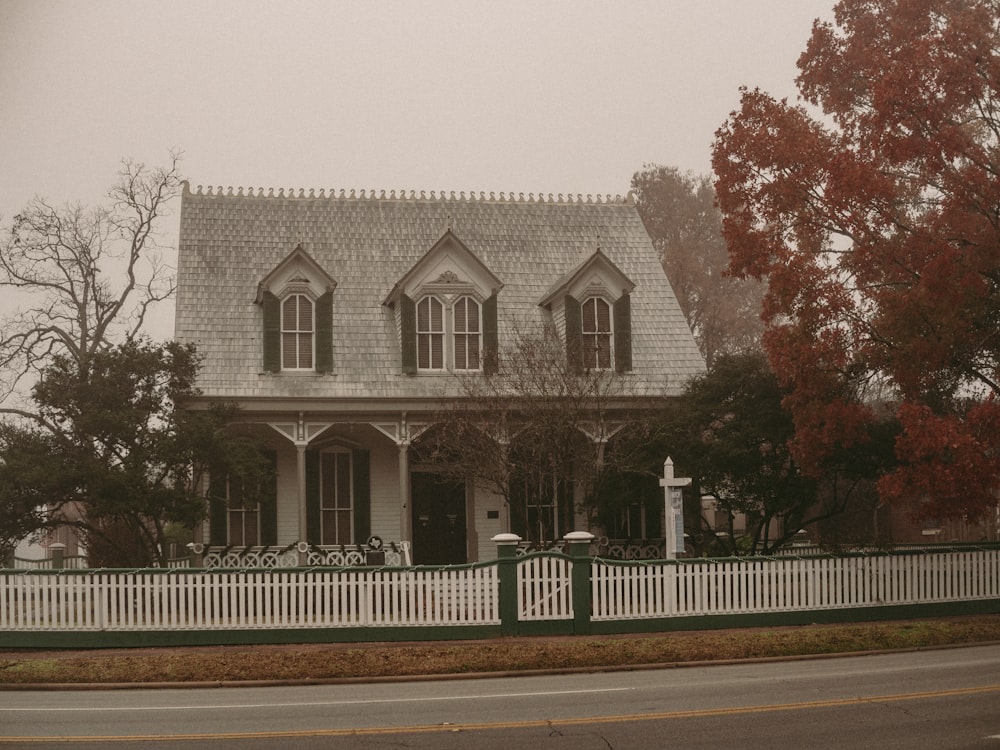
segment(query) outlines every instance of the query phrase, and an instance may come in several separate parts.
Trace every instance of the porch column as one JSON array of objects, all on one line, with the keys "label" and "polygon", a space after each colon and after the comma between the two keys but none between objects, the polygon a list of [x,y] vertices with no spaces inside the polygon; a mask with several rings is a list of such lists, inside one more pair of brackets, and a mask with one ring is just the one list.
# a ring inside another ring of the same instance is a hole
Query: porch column
[{"label": "porch column", "polygon": [[412,524],[412,516],[410,512],[411,496],[411,489],[409,479],[409,461],[408,452],[410,441],[406,440],[398,442],[399,456],[400,508],[400,540],[412,540],[411,530]]},{"label": "porch column", "polygon": [[393,441],[398,447],[400,521],[399,525],[400,541],[405,542],[412,542],[411,494],[409,476],[409,448],[413,441],[430,427],[429,423],[412,424],[407,421],[407,416],[404,411],[397,422],[370,422],[371,426]]},{"label": "porch column", "polygon": [[299,566],[305,566],[307,562],[308,552],[303,550],[306,544],[308,537],[307,509],[306,474],[306,450],[308,443],[296,441],[297,459],[298,514],[298,539],[299,543],[298,560]]}]

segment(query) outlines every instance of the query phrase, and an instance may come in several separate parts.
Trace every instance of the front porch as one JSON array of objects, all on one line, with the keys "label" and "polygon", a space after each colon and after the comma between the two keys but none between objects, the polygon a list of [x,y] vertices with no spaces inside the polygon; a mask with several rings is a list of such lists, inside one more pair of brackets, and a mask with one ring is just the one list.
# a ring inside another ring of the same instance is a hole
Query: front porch
[{"label": "front porch", "polygon": [[[309,404],[315,411],[291,414],[266,411],[274,406],[244,402],[235,430],[260,444],[273,464],[273,483],[262,500],[246,501],[241,477],[219,473],[208,482],[209,519],[195,530],[192,546],[195,567],[228,568],[366,564],[372,554],[384,553],[386,565],[454,565],[495,559],[497,548],[489,541],[498,534],[514,531],[508,500],[470,481],[461,483],[437,473],[434,466],[422,463],[419,440],[433,425],[426,403],[421,411],[375,411],[362,411],[318,413],[319,404]],[[545,531],[557,540],[570,531],[589,528],[591,522],[576,506],[580,499],[569,493],[565,508],[545,508],[549,515]],[[663,550],[661,540],[614,540],[599,551],[624,559],[652,558]],[[582,437],[592,440],[597,456],[608,437],[602,430]]]}]

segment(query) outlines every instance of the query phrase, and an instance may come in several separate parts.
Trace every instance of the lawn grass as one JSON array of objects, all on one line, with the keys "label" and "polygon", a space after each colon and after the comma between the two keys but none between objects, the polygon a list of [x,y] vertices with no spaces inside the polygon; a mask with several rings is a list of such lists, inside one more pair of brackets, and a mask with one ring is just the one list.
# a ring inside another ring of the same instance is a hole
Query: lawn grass
[{"label": "lawn grass", "polygon": [[519,672],[544,669],[616,669],[652,665],[918,648],[1000,641],[1000,615],[854,624],[687,632],[625,636],[499,639],[494,641],[391,644],[310,644],[306,645],[207,647],[44,652],[0,651],[0,687],[53,684],[172,683],[296,680],[378,679],[404,676]]}]

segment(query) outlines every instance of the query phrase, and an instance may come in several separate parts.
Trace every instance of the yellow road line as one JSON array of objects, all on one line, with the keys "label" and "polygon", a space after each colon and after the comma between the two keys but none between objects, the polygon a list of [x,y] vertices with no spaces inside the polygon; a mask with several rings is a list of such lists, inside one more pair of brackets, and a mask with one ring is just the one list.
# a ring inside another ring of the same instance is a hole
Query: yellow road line
[{"label": "yellow road line", "polygon": [[57,743],[68,742],[85,743],[144,742],[271,739],[317,737],[334,737],[395,734],[459,732],[563,726],[726,716],[812,709],[865,704],[952,697],[1000,691],[1000,684],[985,686],[926,692],[837,699],[792,703],[606,716],[465,724],[445,724],[345,729],[328,729],[234,733],[209,733],[166,735],[65,736],[0,737],[0,744]]}]

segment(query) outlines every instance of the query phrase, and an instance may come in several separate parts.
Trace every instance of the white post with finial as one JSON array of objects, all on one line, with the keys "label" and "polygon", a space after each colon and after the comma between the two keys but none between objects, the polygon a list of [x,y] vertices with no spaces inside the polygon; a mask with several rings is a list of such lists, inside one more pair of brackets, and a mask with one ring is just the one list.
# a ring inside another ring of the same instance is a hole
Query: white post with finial
[{"label": "white post with finial", "polygon": [[692,478],[678,478],[674,476],[674,466],[671,458],[667,457],[664,462],[664,474],[659,483],[664,488],[665,504],[664,532],[665,536],[665,559],[675,559],[684,549],[684,526],[682,496],[681,488],[691,484]]}]

